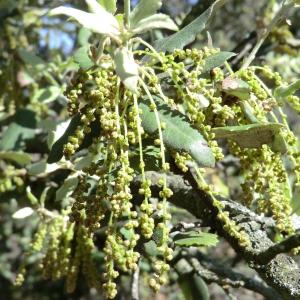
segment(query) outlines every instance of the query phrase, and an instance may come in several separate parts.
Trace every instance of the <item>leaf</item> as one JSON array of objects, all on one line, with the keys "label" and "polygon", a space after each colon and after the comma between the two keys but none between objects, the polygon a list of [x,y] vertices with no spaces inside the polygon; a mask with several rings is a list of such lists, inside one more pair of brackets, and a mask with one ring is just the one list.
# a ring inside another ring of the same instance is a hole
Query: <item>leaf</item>
[{"label": "leaf", "polygon": [[[190,126],[188,119],[182,114],[177,111],[171,110],[167,105],[162,103],[162,101],[157,99],[157,109],[159,114],[160,122],[166,123],[166,127],[163,131],[163,138],[165,145],[171,149],[178,151],[184,151],[190,154],[200,166],[211,167],[215,166],[215,159],[213,154],[206,141],[198,131]],[[142,125],[145,131],[150,134],[156,133],[158,129],[154,113],[144,101],[140,101],[139,106],[142,111]]]},{"label": "leaf", "polygon": [[80,46],[87,46],[85,45],[89,44],[89,38],[91,37],[92,33],[91,31],[83,27],[83,28],[80,29],[78,35],[77,39]]},{"label": "leaf", "polygon": [[79,181],[78,176],[76,173],[66,178],[60,188],[56,191],[55,200],[56,201],[62,201],[66,198],[70,196],[74,191],[77,186]]},{"label": "leaf", "polygon": [[23,219],[30,216],[34,213],[34,210],[30,207],[25,207],[23,208],[22,208],[16,211],[12,216],[12,218],[17,219]]},{"label": "leaf", "polygon": [[53,85],[46,88],[40,89],[34,94],[33,99],[34,100],[45,103],[49,103],[57,99],[58,96],[62,94],[61,88],[57,86]]},{"label": "leaf", "polygon": [[233,78],[229,76],[223,80],[221,82],[219,86],[220,89],[224,92],[229,95],[234,96],[242,100],[246,100],[249,99],[251,90],[250,86],[244,81],[238,78]]},{"label": "leaf", "polygon": [[29,154],[22,152],[8,151],[4,151],[6,152],[0,152],[0,159],[13,161],[19,164],[20,165],[26,165],[30,163],[31,161],[31,157]]},{"label": "leaf", "polygon": [[231,52],[222,51],[211,55],[205,59],[205,63],[203,67],[202,68],[202,73],[204,73],[208,72],[213,69],[222,65],[230,58],[236,55],[235,53]]},{"label": "leaf", "polygon": [[163,52],[167,51],[171,52],[175,49],[181,49],[195,40],[196,36],[205,29],[208,22],[212,16],[216,9],[223,5],[226,0],[216,0],[213,5],[208,8],[208,9],[192,22],[186,26],[178,32],[166,38],[159,40],[154,43],[155,48],[158,52],[163,51]]},{"label": "leaf", "polygon": [[184,274],[179,277],[178,282],[183,294],[185,298],[185,300],[208,300],[210,299],[209,292],[208,288],[206,284],[200,276],[194,273],[187,273],[189,274]]},{"label": "leaf", "polygon": [[37,162],[28,166],[27,171],[28,169],[28,175],[33,176],[45,177],[46,176],[51,173],[57,170],[62,168],[63,167],[57,164],[47,164],[46,161],[40,161],[38,162]]},{"label": "leaf", "polygon": [[34,54],[24,49],[20,49],[19,48],[18,53],[20,57],[23,61],[25,64],[30,65],[34,67],[45,64],[44,60],[41,59],[41,58]]},{"label": "leaf", "polygon": [[[119,24],[117,20],[113,15],[109,13],[100,5],[94,0],[95,1],[88,1],[92,7],[93,13],[89,13],[70,7],[64,7],[62,6],[52,9],[49,13],[50,16],[63,14],[73,18],[79,23],[87,29],[97,33],[106,35],[114,37],[120,35]],[[97,7],[93,5],[97,3]]]},{"label": "leaf", "polygon": [[70,120],[69,124],[66,129],[62,136],[59,137],[57,141],[54,142],[50,151],[47,162],[51,164],[56,162],[60,160],[63,156],[63,150],[64,146],[68,141],[68,137],[74,133],[77,127],[80,123],[81,118],[79,114],[77,114]]},{"label": "leaf", "polygon": [[147,31],[154,29],[166,29],[170,30],[177,31],[178,29],[177,25],[174,22],[168,15],[162,14],[155,14],[139,21],[132,29],[133,34],[140,34]]},{"label": "leaf", "polygon": [[134,59],[132,52],[127,49],[128,48],[122,47],[124,48],[120,48],[116,49],[114,57],[115,66],[117,75],[120,77],[126,88],[127,88],[133,92],[136,92],[139,75],[138,66]]},{"label": "leaf", "polygon": [[147,254],[147,255],[152,256],[157,256],[158,254],[157,246],[155,242],[152,240],[148,241],[148,242],[144,244],[144,249]]},{"label": "leaf", "polygon": [[281,86],[276,88],[274,92],[275,99],[276,98],[282,99],[294,94],[296,91],[300,90],[300,79],[290,85],[286,86]]},{"label": "leaf", "polygon": [[3,133],[0,142],[0,149],[5,151],[12,150],[20,150],[23,145],[25,140],[32,139],[35,135],[35,129],[37,124],[36,115],[32,110],[26,109],[19,109],[17,113],[10,124],[7,128]]},{"label": "leaf", "polygon": [[285,145],[282,140],[283,137],[281,136],[280,131],[284,126],[282,124],[274,123],[269,123],[267,124],[255,124],[236,126],[232,126],[213,128],[212,131],[215,135],[216,138],[226,138],[230,139],[234,141],[242,148],[260,148],[264,144],[270,145],[273,150],[278,152],[285,153],[287,150]]},{"label": "leaf", "polygon": [[154,14],[159,10],[162,5],[162,1],[160,0],[140,0],[133,10],[130,15],[130,20],[131,28],[136,28],[136,24],[142,20],[153,15]]},{"label": "leaf", "polygon": [[126,240],[131,240],[135,233],[134,232],[132,229],[127,229],[124,227],[123,226],[120,230],[120,232]]},{"label": "leaf", "polygon": [[174,243],[179,246],[187,247],[194,246],[200,247],[201,246],[216,246],[218,242],[218,240],[217,235],[204,232],[191,231],[183,233],[179,233],[173,237]]},{"label": "leaf", "polygon": [[73,56],[74,60],[79,66],[81,69],[86,70],[90,68],[94,65],[94,63],[91,59],[88,54],[89,49],[89,45],[85,45],[76,50]]},{"label": "leaf", "polygon": [[115,0],[98,0],[99,3],[109,12],[113,14],[116,12],[117,8],[116,2],[118,1]]}]

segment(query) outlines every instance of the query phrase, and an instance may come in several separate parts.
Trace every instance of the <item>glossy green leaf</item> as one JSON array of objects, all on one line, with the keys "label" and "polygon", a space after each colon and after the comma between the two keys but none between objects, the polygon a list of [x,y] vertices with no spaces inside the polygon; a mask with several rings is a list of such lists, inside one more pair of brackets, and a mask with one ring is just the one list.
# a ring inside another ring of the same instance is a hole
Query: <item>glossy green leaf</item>
[{"label": "glossy green leaf", "polygon": [[99,3],[109,12],[113,14],[116,12],[117,8],[117,1],[115,0],[98,0]]},{"label": "glossy green leaf", "polygon": [[267,124],[255,124],[236,126],[229,126],[225,127],[213,128],[212,131],[217,139],[220,138],[226,138],[230,139],[234,141],[242,148],[260,148],[264,144],[269,144],[274,151],[283,153],[287,152],[286,145],[283,138],[280,133],[280,130],[284,127],[282,124],[274,123],[269,123]]},{"label": "glossy green leaf", "polygon": [[222,66],[227,60],[236,55],[236,54],[232,52],[222,51],[211,55],[205,59],[205,62],[202,68],[202,73],[206,73],[213,69],[214,68]]},{"label": "glossy green leaf", "polygon": [[181,49],[195,40],[196,36],[200,33],[205,29],[207,24],[211,18],[216,9],[217,9],[224,4],[225,0],[218,0],[202,14],[192,22],[178,32],[166,38],[156,41],[154,45],[157,51],[167,51],[171,52],[175,49]]},{"label": "glossy green leaf", "polygon": [[204,232],[191,231],[183,233],[179,233],[173,237],[174,243],[179,246],[187,247],[194,246],[215,246],[218,242],[218,240],[217,235]]},{"label": "glossy green leaf", "polygon": [[116,49],[114,57],[115,66],[117,75],[120,77],[126,88],[127,88],[133,92],[136,92],[139,75],[138,66],[134,59],[132,52],[130,51],[125,47],[121,48]]},{"label": "glossy green leaf", "polygon": [[166,29],[170,30],[177,31],[178,29],[177,25],[174,22],[168,15],[162,14],[155,14],[139,21],[132,29],[133,34],[140,34],[153,29]]},{"label": "glossy green leaf", "polygon": [[130,15],[130,20],[131,28],[136,28],[137,23],[144,19],[153,15],[159,10],[162,4],[162,0],[139,0],[138,4],[137,4],[133,10]]},{"label": "glossy green leaf", "polygon": [[0,152],[0,160],[6,160],[13,161],[19,164],[20,165],[26,165],[30,163],[31,161],[31,156],[28,154],[23,152],[7,151],[4,151]]},{"label": "glossy green leaf", "polygon": [[[157,109],[159,114],[160,122],[165,123],[166,127],[163,131],[163,137],[165,145],[171,149],[178,151],[184,151],[190,154],[200,166],[211,167],[215,166],[215,159],[213,154],[207,143],[200,133],[197,130],[190,126],[189,122],[185,117],[185,116],[177,111],[171,110],[168,106],[157,99]],[[145,131],[151,135],[156,134],[157,136],[157,125],[154,112],[149,107],[147,102],[141,100],[139,106],[142,111],[142,125]]]},{"label": "glossy green leaf", "polygon": [[277,98],[282,99],[294,94],[296,91],[300,90],[300,79],[290,85],[286,86],[281,86],[276,88],[274,92],[274,96]]},{"label": "glossy green leaf", "polygon": [[91,59],[88,54],[89,49],[89,45],[85,45],[76,50],[73,56],[74,60],[79,66],[81,69],[86,70],[90,68],[94,65],[94,63]]},{"label": "glossy green leaf", "polygon": [[68,141],[68,137],[74,133],[77,127],[80,123],[81,118],[79,114],[76,114],[71,120],[68,126],[62,136],[56,141],[54,143],[49,154],[47,162],[50,163],[54,163],[60,160],[63,156],[63,152],[64,146]]}]

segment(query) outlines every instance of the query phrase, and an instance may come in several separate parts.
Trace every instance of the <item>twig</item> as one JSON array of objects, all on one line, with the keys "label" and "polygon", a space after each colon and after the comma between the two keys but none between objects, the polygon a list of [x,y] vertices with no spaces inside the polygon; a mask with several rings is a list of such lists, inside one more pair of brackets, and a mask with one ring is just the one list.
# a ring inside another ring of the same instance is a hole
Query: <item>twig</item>
[{"label": "twig", "polygon": [[287,17],[289,11],[295,4],[291,1],[285,2],[287,1],[283,0],[281,3],[281,7],[280,8],[277,12],[268,26],[264,29],[260,31],[258,35],[258,39],[256,44],[249,55],[244,62],[241,69],[245,69],[249,67],[252,62],[255,58],[258,51],[270,33],[277,24],[282,18]]},{"label": "twig", "polygon": [[132,275],[131,290],[131,300],[139,300],[139,276],[140,272],[139,263],[138,266],[135,271],[134,271]]}]

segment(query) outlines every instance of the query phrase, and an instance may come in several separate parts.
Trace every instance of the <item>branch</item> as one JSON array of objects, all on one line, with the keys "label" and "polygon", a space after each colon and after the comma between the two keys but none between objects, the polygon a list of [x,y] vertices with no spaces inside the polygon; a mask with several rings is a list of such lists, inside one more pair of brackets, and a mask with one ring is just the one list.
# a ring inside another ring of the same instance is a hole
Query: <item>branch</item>
[{"label": "branch", "polygon": [[204,268],[216,274],[220,277],[226,278],[230,280],[232,284],[228,284],[234,287],[242,287],[249,290],[253,291],[262,295],[267,299],[277,299],[277,300],[281,299],[280,295],[272,288],[265,284],[261,279],[253,277],[248,277],[241,273],[237,272],[225,267],[224,264],[219,264],[212,260],[196,249],[190,249],[189,252],[190,255],[195,256]]},{"label": "branch", "polygon": [[[248,249],[240,246],[237,240],[231,237],[223,227],[222,221],[217,218],[217,213],[214,207],[211,206],[211,198],[207,193],[199,189],[195,180],[189,171],[183,177],[179,175],[169,174],[167,177],[167,181],[174,194],[169,200],[173,204],[186,210],[203,221],[203,226],[209,226],[226,239],[235,250],[238,253],[245,259],[252,268],[256,270],[266,283],[273,287],[284,299],[300,299],[300,269],[294,260],[287,255],[279,254],[267,264],[261,264],[257,259],[257,254],[264,251],[275,245],[267,235],[266,230],[266,226],[274,226],[274,222],[268,218],[262,218],[242,205],[229,199],[219,198],[222,202],[224,206],[224,210],[229,212],[230,216],[249,237],[252,246]],[[152,182],[152,186],[153,196],[158,196],[159,191],[158,184],[161,174],[156,172],[149,171],[146,175]],[[138,189],[140,180],[137,176],[133,183],[133,188]]]},{"label": "branch", "polygon": [[300,233],[297,233],[278,243],[271,246],[267,249],[266,250],[261,252],[257,255],[256,260],[260,262],[261,264],[265,264],[269,262],[273,259],[279,254],[291,251],[293,249],[300,246]]}]

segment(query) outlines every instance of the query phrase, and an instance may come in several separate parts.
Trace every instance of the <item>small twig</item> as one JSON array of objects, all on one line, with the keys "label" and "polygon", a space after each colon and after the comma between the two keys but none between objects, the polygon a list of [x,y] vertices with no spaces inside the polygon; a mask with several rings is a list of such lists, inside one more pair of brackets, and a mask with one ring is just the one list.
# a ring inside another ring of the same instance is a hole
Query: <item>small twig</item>
[{"label": "small twig", "polygon": [[262,264],[266,264],[276,257],[278,254],[285,253],[289,252],[295,248],[300,246],[300,232],[297,233],[278,243],[271,246],[267,249],[265,251],[261,251],[256,257],[255,260]]},{"label": "small twig", "polygon": [[280,8],[275,15],[269,25],[258,34],[258,39],[256,44],[252,50],[250,54],[244,62],[242,68],[240,69],[245,69],[249,67],[252,62],[255,58],[258,51],[270,33],[280,20],[288,15],[289,10],[293,7],[294,7],[294,3],[291,1],[285,2],[287,1],[283,0]]},{"label": "small twig", "polygon": [[140,271],[139,264],[138,266],[135,271],[134,271],[132,275],[131,290],[131,300],[139,300],[139,277]]}]

